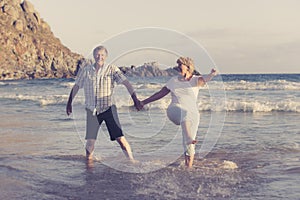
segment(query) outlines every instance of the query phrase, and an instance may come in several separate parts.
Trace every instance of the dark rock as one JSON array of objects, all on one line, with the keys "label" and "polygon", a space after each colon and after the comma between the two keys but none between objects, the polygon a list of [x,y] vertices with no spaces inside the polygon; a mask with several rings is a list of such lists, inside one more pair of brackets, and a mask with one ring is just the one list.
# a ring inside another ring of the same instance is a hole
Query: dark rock
[{"label": "dark rock", "polygon": [[178,74],[178,71],[174,70],[173,68],[169,68],[165,70],[160,69],[160,68],[155,65],[154,66],[150,64],[146,64],[138,67],[123,67],[125,66],[119,67],[120,69],[126,76],[131,77],[150,77],[167,76],[174,76]]},{"label": "dark rock", "polygon": [[83,59],[83,56],[72,52],[66,47],[62,45],[59,39],[54,36],[48,24],[42,19],[29,1],[25,0],[21,3],[21,0],[0,0],[0,61],[0,80],[7,79],[21,79],[46,78],[74,77],[75,76],[78,63],[79,60]]}]

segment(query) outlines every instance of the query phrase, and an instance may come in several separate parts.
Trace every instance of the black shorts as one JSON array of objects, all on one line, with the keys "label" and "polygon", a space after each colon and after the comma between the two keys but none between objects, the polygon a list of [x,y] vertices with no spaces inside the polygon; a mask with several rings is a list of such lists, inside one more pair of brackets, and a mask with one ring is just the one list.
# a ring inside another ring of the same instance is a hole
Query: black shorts
[{"label": "black shorts", "polygon": [[98,132],[99,128],[103,121],[105,121],[110,137],[111,140],[113,141],[122,136],[124,136],[122,131],[117,112],[117,109],[115,105],[112,105],[108,110],[95,116],[94,117],[93,112],[86,108],[87,112],[87,116],[86,133],[86,139],[97,139]]}]

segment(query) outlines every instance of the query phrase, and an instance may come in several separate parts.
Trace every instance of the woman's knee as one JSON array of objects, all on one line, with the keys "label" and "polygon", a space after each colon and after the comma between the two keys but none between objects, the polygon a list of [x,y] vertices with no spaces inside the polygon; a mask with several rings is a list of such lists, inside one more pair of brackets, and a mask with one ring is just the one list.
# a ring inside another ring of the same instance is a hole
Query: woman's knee
[{"label": "woman's knee", "polygon": [[172,121],[174,124],[179,125],[180,125],[180,124],[182,120],[183,113],[181,112],[183,112],[181,108],[177,106],[172,106],[168,108],[167,111],[167,115],[170,121]]}]

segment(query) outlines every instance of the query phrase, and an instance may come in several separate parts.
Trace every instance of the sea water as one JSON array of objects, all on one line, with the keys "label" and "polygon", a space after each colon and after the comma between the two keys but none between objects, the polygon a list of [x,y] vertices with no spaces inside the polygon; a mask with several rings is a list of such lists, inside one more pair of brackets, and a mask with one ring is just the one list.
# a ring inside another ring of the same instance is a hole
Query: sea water
[{"label": "sea water", "polygon": [[[65,114],[65,108],[69,93],[74,83],[72,79],[0,81],[0,104],[1,108],[0,123],[0,199],[205,199],[299,199],[300,151],[300,74],[257,74],[255,75],[223,75],[205,87],[200,89],[198,101],[198,109],[200,113],[200,122],[198,130],[194,168],[190,170],[185,169],[180,127],[174,125],[166,117],[166,109],[170,101],[169,95],[161,100],[148,105],[141,111],[136,111],[125,87],[121,85],[115,86],[114,101],[117,106],[120,120],[124,133],[132,147],[135,158],[141,162],[135,164],[128,163],[116,142],[110,142],[104,122],[101,127],[96,144],[95,162],[87,162],[84,156],[85,114],[83,92],[79,92],[73,104],[73,113],[70,117]],[[161,77],[157,78],[128,78],[141,100],[161,89],[170,77]]]}]

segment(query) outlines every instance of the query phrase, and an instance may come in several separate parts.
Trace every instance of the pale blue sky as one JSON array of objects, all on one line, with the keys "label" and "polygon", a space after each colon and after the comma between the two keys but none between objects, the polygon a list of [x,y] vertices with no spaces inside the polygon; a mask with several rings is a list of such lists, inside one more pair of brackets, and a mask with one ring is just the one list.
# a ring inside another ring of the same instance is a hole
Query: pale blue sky
[{"label": "pale blue sky", "polygon": [[[45,21],[50,25],[53,32],[61,41],[65,45],[73,51],[87,56],[95,46],[117,34],[134,29],[144,27],[159,27],[176,31],[186,35],[204,47],[210,55],[222,73],[300,73],[300,1],[296,0],[213,0],[206,1],[196,0],[191,1],[163,0],[153,0],[149,1],[137,0],[120,1],[116,0],[51,0],[47,1],[35,0],[30,0]],[[140,65],[147,56],[148,62],[156,59],[160,62],[169,65],[173,64],[175,57],[170,56],[160,57],[153,51],[147,51],[129,55],[120,61],[127,65]]]}]

